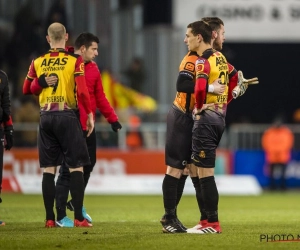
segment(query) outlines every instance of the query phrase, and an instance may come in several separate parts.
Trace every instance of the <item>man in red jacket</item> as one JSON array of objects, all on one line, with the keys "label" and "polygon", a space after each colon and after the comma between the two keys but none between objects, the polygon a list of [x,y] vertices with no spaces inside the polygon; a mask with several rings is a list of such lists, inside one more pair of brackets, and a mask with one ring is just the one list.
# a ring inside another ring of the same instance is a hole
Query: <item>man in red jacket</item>
[{"label": "man in red jacket", "polygon": [[[81,55],[85,63],[85,76],[87,87],[90,95],[91,107],[95,119],[96,108],[98,108],[101,113],[111,125],[113,131],[118,132],[122,127],[114,110],[108,101],[103,90],[101,75],[97,64],[93,61],[98,54],[98,48],[99,38],[91,33],[81,33],[77,38],[75,42],[75,54]],[[63,163],[56,183],[56,200],[57,218],[56,225],[60,227],[73,227],[73,221],[66,216],[66,207],[72,211],[73,207],[72,200],[67,202],[69,191],[69,183],[70,178],[68,170]],[[86,138],[91,164],[84,167],[84,182],[86,187],[91,173],[96,162],[96,134],[94,129],[90,136]],[[44,76],[33,82],[31,87],[32,93],[37,94],[39,93],[41,86],[51,86],[55,84],[57,80],[55,76],[50,76],[48,77]],[[83,130],[86,131],[86,113],[82,108],[80,97],[78,97],[79,113],[81,125]],[[82,208],[83,216],[90,222],[92,222],[92,218],[86,213],[85,207]],[[68,47],[68,52],[74,50],[72,47]]]}]

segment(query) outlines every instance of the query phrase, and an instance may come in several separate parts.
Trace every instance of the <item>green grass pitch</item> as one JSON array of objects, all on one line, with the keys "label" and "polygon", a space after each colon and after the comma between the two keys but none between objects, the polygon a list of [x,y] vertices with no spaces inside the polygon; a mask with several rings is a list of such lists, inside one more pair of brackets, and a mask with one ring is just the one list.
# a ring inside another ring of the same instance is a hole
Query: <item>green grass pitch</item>
[{"label": "green grass pitch", "polygon": [[[93,217],[93,228],[44,228],[44,209],[41,195],[2,194],[3,202],[0,206],[0,219],[6,222],[5,226],[0,227],[0,249],[6,250],[29,249],[41,249],[45,250],[56,249],[124,249],[128,250],[143,249],[173,250],[178,249],[182,250],[187,249],[247,250],[256,249],[300,249],[300,241],[296,241],[300,235],[300,191],[291,191],[283,193],[264,193],[259,196],[220,196],[219,209],[219,216],[223,232],[217,235],[171,234],[163,234],[159,220],[163,214],[162,196],[146,196],[87,195],[84,202],[88,213]],[[194,195],[184,195],[178,208],[178,215],[181,221],[188,227],[194,226],[199,221],[199,214]],[[72,213],[68,210],[68,215],[72,218]],[[269,237],[268,241],[263,237]],[[287,239],[288,241],[277,241]]]}]

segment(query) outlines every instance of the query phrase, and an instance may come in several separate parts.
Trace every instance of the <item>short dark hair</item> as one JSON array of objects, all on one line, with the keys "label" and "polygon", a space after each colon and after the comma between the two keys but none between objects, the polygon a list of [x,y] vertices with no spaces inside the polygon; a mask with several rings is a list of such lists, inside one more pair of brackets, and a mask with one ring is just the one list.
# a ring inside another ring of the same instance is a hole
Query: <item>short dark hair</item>
[{"label": "short dark hair", "polygon": [[224,23],[220,18],[216,17],[205,17],[200,20],[207,22],[209,24],[213,31],[218,31],[221,27],[222,24],[224,27]]},{"label": "short dark hair", "polygon": [[83,32],[85,33],[82,33],[76,38],[74,48],[75,46],[75,50],[77,50],[82,46],[84,45],[86,48],[90,47],[93,42],[99,43],[99,38],[93,34],[88,32]]},{"label": "short dark hair", "polygon": [[204,21],[200,20],[202,21],[197,21],[189,24],[187,27],[187,28],[191,28],[191,33],[195,36],[199,34],[202,36],[204,43],[209,44],[207,43],[211,43],[212,33],[212,29],[208,23]]}]

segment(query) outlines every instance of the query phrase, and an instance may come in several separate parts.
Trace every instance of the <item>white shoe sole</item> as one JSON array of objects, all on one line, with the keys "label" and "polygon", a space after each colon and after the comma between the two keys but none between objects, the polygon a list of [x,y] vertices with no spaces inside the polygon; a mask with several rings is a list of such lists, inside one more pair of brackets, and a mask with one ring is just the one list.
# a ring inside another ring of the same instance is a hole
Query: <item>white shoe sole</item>
[{"label": "white shoe sole", "polygon": [[204,228],[195,229],[193,228],[187,229],[187,233],[194,234],[217,234],[222,232],[219,232],[213,228],[211,227],[206,227]]}]

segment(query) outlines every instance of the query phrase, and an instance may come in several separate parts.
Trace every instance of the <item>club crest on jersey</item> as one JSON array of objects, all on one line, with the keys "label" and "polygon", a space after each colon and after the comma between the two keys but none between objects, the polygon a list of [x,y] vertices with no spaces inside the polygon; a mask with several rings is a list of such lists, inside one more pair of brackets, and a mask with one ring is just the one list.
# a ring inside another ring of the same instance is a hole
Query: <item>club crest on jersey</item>
[{"label": "club crest on jersey", "polygon": [[200,151],[199,155],[201,159],[202,158],[205,158],[206,156],[204,151]]},{"label": "club crest on jersey", "polygon": [[81,63],[80,66],[80,71],[83,72],[84,72],[84,63]]},{"label": "club crest on jersey", "polygon": [[203,71],[204,69],[204,64],[198,64],[196,65],[197,73],[199,71]]}]

